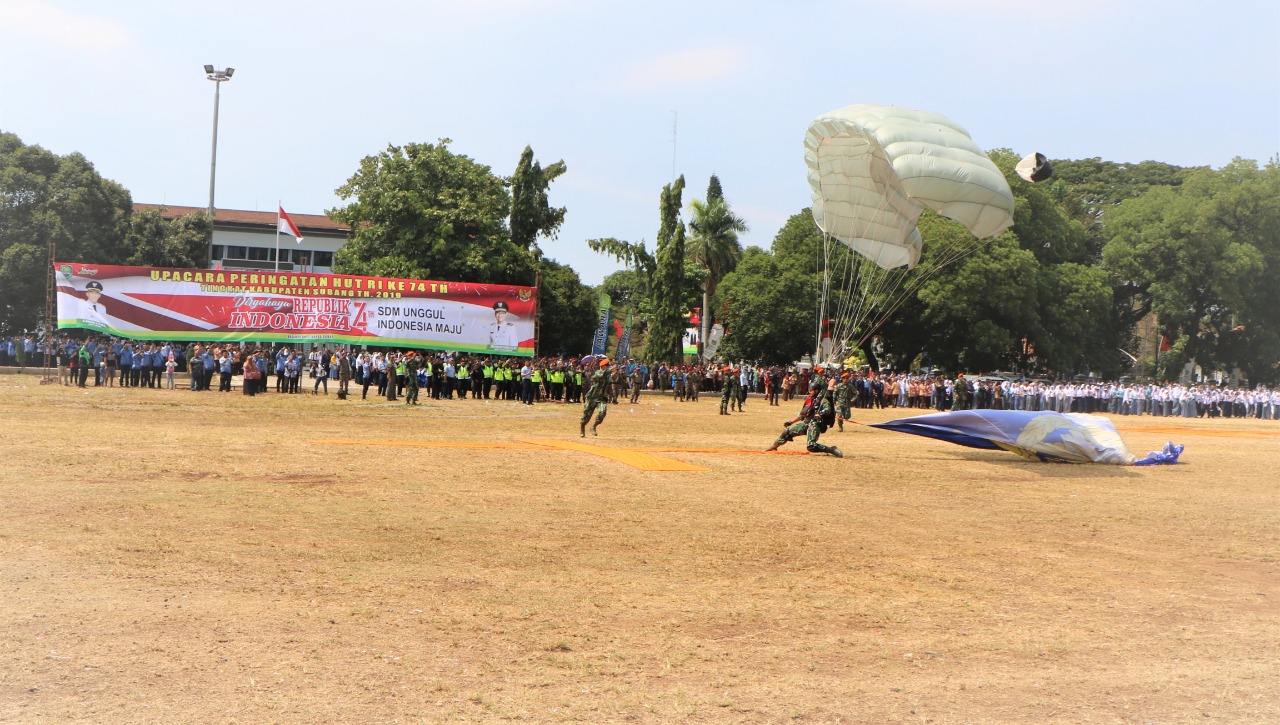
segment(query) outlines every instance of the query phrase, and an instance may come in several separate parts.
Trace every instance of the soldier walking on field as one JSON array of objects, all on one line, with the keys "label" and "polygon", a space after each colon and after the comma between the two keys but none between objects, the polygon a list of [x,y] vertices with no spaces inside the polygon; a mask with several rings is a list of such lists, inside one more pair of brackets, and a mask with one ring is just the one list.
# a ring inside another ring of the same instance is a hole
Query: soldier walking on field
[{"label": "soldier walking on field", "polygon": [[606,358],[600,358],[597,369],[591,373],[590,380],[584,402],[584,408],[580,423],[580,437],[585,437],[587,424],[594,412],[595,418],[590,430],[593,436],[598,435],[597,428],[603,421],[606,415],[612,381],[610,373],[610,361]]},{"label": "soldier walking on field", "polygon": [[851,419],[851,409],[852,385],[850,380],[851,374],[847,371],[842,373],[835,389],[835,395],[836,419],[839,431],[844,432],[844,422]]}]

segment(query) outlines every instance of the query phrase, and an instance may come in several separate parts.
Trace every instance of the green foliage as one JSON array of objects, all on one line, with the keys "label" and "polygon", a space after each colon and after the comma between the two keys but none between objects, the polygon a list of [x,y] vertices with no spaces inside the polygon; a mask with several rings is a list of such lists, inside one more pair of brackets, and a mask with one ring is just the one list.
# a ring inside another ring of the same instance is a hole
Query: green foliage
[{"label": "green foliage", "polygon": [[661,224],[657,239],[656,265],[652,290],[654,304],[646,344],[646,357],[652,361],[677,362],[682,359],[683,313],[685,294],[685,225],[679,218],[682,192],[685,185],[684,177],[680,176],[675,182],[664,186],[660,199]]},{"label": "green foliage", "polygon": [[738,235],[748,230],[746,223],[732,211],[724,198],[717,178],[712,175],[712,182],[709,186],[707,201],[694,200],[691,204],[693,215],[690,225],[692,233],[686,256],[704,270],[701,308],[704,312],[700,331],[701,339],[706,340],[712,323],[711,305],[718,283],[735,268],[742,253]]},{"label": "green foliage", "polygon": [[1116,207],[1107,218],[1108,241],[1102,258],[1106,269],[1133,309],[1157,313],[1161,329],[1170,333],[1184,363],[1193,360],[1206,369],[1241,367],[1255,383],[1276,380],[1275,360],[1280,358],[1280,310],[1280,296],[1274,282],[1280,267],[1280,170],[1273,164],[1260,171],[1254,162],[1238,160],[1219,171],[1198,170],[1188,175],[1180,187],[1156,187]]},{"label": "green foliage", "polygon": [[636,270],[642,275],[646,286],[644,294],[648,294],[648,289],[652,287],[657,266],[657,261],[647,250],[643,241],[635,244],[614,238],[587,239],[588,247],[598,253],[606,254]]},{"label": "green foliage", "polygon": [[1078,210],[1083,219],[1099,221],[1107,211],[1126,200],[1138,197],[1155,187],[1176,187],[1184,182],[1188,174],[1196,170],[1154,161],[1144,161],[1136,164],[1105,161],[1096,157],[1082,160],[1053,160],[1054,180],[1063,196],[1062,201],[1067,209]]},{"label": "green foliage", "polygon": [[648,282],[643,273],[634,269],[623,269],[612,273],[604,278],[598,291],[607,293],[615,303],[633,306],[642,314],[651,311],[648,307],[649,300],[646,295],[648,288]]},{"label": "green foliage", "polygon": [[534,157],[531,147],[525,147],[511,181],[512,202],[510,224],[512,243],[516,248],[531,250],[537,257],[541,257],[541,252],[537,245],[537,237],[544,236],[555,238],[567,212],[563,207],[554,208],[549,205],[548,196],[549,185],[568,169],[563,161],[558,161],[543,169]]},{"label": "green foliage", "polygon": [[818,272],[818,262],[823,246],[823,235],[813,218],[811,209],[807,208],[791,216],[773,239],[771,251],[780,258],[785,258],[814,274]]},{"label": "green foliage", "polygon": [[[1032,253],[1019,247],[1015,237],[1007,232],[957,263],[954,268],[922,285],[919,294],[923,327],[929,334],[927,346],[934,364],[955,370],[995,370],[1006,362],[1009,351],[1018,349],[1020,337],[1038,328],[1040,322],[1037,292],[1038,263]],[[932,223],[923,226],[947,226],[950,233],[967,234],[967,230],[954,231],[954,223],[933,216]],[[921,228],[927,240],[934,241],[941,233]]]},{"label": "green foliage", "polygon": [[129,193],[117,183],[100,177],[90,162],[77,152],[60,157],[38,146],[26,146],[16,135],[0,132],[0,330],[33,330],[43,313],[48,267],[48,245],[56,244],[59,259],[112,265],[125,261],[128,252],[124,244],[132,206]]},{"label": "green foliage", "polygon": [[[408,144],[402,147],[390,146],[384,152],[363,159],[357,172],[335,192],[350,204],[327,211],[329,216],[352,227],[351,240],[336,254],[334,271],[350,274],[527,285],[534,282],[535,256],[528,237],[529,228],[546,229],[546,218],[522,216],[522,233],[527,237],[517,244],[508,230],[506,221],[512,204],[503,179],[493,174],[489,167],[449,150],[447,138],[435,144]],[[536,189],[537,178],[527,182]],[[536,206],[536,200],[525,206]]]},{"label": "green foliage", "polygon": [[811,331],[815,329],[816,313],[813,274],[796,258],[768,252],[756,247],[748,247],[735,270],[727,275],[720,285],[716,297],[716,306],[725,327],[725,336],[718,353],[721,359],[754,361],[763,364],[788,364],[813,351],[814,343]]},{"label": "green foliage", "polygon": [[539,340],[539,354],[547,355],[564,353],[579,354],[589,352],[596,323],[596,304],[598,297],[591,288],[582,283],[577,273],[572,268],[544,258],[539,264],[541,279],[539,294],[540,319]]},{"label": "green foliage", "polygon": [[724,196],[722,187],[717,175],[712,174],[709,180],[706,196],[707,204],[718,200],[723,200]]},{"label": "green foliage", "polygon": [[165,220],[158,209],[142,212],[135,212],[130,219],[126,245],[131,254],[125,262],[130,265],[143,266],[193,268],[204,267],[207,260],[208,244],[213,229],[209,219],[205,213],[190,214],[173,220]]}]

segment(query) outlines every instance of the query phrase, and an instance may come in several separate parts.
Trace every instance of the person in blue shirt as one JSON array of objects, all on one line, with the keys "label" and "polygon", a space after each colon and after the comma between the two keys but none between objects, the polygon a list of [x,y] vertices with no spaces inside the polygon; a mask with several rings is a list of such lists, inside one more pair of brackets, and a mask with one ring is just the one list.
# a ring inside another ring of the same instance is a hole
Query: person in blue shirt
[{"label": "person in blue shirt", "polygon": [[290,350],[286,347],[280,347],[277,351],[275,357],[276,392],[286,392],[288,388],[288,384],[286,380],[286,364],[290,357]]},{"label": "person in blue shirt", "polygon": [[189,377],[189,389],[192,391],[197,391],[202,389],[204,366],[203,361],[194,349],[191,352],[192,357],[187,366]]},{"label": "person in blue shirt", "polygon": [[231,392],[231,386],[233,366],[233,361],[230,354],[224,352],[219,361],[220,383],[219,392]]},{"label": "person in blue shirt", "polygon": [[290,354],[287,359],[284,366],[286,381],[286,385],[285,392],[295,394],[299,393],[299,379],[301,367],[301,362],[297,355]]},{"label": "person in blue shirt", "polygon": [[151,375],[149,387],[154,388],[158,388],[162,387],[162,375],[165,369],[167,361],[167,356],[163,355],[161,346],[156,344],[151,344]]},{"label": "person in blue shirt", "polygon": [[206,347],[201,355],[201,359],[203,364],[203,379],[199,390],[209,391],[216,364],[216,361],[210,349]]},{"label": "person in blue shirt", "polygon": [[123,344],[118,356],[120,375],[119,383],[121,387],[130,387],[131,375],[134,355],[131,346],[127,344]]}]

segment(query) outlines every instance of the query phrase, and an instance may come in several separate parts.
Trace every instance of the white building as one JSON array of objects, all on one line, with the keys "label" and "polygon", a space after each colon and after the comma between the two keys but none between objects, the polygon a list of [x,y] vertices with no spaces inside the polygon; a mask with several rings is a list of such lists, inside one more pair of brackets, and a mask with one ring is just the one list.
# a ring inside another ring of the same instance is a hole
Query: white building
[{"label": "white building", "polygon": [[[223,209],[218,209],[213,220],[212,259],[213,268],[236,270],[263,270],[331,272],[334,255],[348,240],[350,228],[323,215],[289,213],[304,237],[300,244],[289,234],[280,234],[277,239],[277,213]],[[204,212],[205,208],[135,203],[134,211],[158,211],[163,218],[171,220],[191,214]],[[279,249],[279,260],[277,268],[277,241]]]}]

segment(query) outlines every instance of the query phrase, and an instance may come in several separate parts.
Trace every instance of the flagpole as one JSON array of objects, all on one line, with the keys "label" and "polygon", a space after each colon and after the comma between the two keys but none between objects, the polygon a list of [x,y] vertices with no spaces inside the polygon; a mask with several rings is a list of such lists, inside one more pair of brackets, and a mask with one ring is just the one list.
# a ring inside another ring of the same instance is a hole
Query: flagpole
[{"label": "flagpole", "polygon": [[275,247],[276,251],[275,264],[275,271],[279,272],[279,253],[280,249],[279,240],[280,212],[282,205],[278,199],[277,212],[277,222],[275,232]]}]

